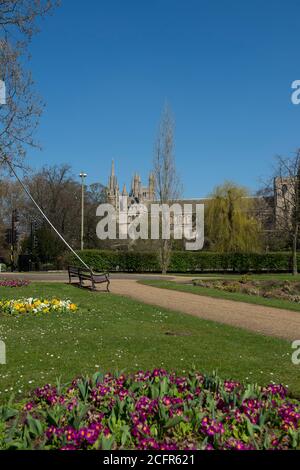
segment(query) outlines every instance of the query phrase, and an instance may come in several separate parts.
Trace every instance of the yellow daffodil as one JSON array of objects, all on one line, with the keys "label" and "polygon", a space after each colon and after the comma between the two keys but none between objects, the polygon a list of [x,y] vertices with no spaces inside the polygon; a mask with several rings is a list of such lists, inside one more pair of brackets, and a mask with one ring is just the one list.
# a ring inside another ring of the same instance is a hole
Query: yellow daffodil
[{"label": "yellow daffodil", "polygon": [[48,314],[52,312],[63,313],[68,312],[74,312],[78,309],[77,305],[69,300],[62,300],[55,298],[51,300],[45,299],[37,299],[30,298],[26,299],[9,300],[0,301],[0,313],[15,314],[22,314],[26,313],[35,314]]}]

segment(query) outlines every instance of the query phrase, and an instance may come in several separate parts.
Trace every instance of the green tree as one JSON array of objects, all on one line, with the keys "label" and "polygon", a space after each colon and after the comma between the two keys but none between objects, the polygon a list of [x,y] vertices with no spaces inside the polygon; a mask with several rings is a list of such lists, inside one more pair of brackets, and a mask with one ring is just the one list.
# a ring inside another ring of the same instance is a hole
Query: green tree
[{"label": "green tree", "polygon": [[56,234],[45,224],[40,228],[38,229],[36,234],[37,240],[37,258],[43,263],[50,263],[58,259],[58,258],[64,251],[64,246],[62,242],[58,240]]},{"label": "green tree", "polygon": [[257,220],[254,216],[254,203],[246,189],[231,182],[226,182],[222,185],[216,187],[210,197],[206,217],[205,231],[211,247],[214,251],[221,252],[252,252],[259,251],[261,246],[260,233],[260,226]]}]

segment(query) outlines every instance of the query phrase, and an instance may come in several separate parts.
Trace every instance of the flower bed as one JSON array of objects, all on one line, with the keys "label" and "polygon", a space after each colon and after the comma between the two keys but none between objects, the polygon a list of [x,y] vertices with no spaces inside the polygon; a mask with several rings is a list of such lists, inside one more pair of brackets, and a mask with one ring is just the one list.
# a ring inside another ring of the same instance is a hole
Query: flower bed
[{"label": "flower bed", "polygon": [[275,280],[252,280],[250,276],[244,276],[239,279],[235,280],[223,279],[225,280],[194,280],[193,284],[198,287],[211,288],[226,292],[235,293],[240,293],[255,296],[260,296],[266,298],[271,298],[284,300],[300,303],[300,281],[290,281],[286,280],[284,281],[273,279]]},{"label": "flower bed", "polygon": [[17,279],[3,279],[5,280],[0,280],[0,287],[21,287],[28,286],[30,283],[31,282],[27,280]]},{"label": "flower bed", "polygon": [[53,312],[62,313],[68,312],[72,312],[77,310],[77,305],[68,300],[53,299],[49,300],[45,299],[23,298],[25,299],[11,300],[0,300],[0,313],[11,315],[17,315],[32,314],[36,315],[41,314],[48,314]]},{"label": "flower bed", "polygon": [[0,448],[8,449],[21,448],[70,450],[75,449],[156,449],[160,450],[195,449],[245,450],[266,449],[295,449],[300,447],[300,402],[287,397],[287,390],[282,386],[273,384],[263,388],[252,385],[243,385],[238,382],[230,380],[221,381],[216,375],[208,376],[193,372],[183,377],[158,369],[151,372],[141,371],[129,376],[122,375],[118,376],[95,374],[92,379],[77,379],[67,386],[53,386],[49,385],[36,389],[21,410],[17,411],[7,407],[0,407]]}]

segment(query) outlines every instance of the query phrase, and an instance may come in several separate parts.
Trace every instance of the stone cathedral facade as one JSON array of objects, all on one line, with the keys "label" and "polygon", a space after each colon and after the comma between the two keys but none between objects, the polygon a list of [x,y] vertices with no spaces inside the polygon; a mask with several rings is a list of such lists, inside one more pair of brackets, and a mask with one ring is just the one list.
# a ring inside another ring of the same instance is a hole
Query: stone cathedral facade
[{"label": "stone cathedral facade", "polygon": [[[289,199],[285,196],[293,197],[294,182],[289,178],[276,177],[273,181],[273,194],[266,197],[253,196],[254,206],[254,211],[252,215],[258,219],[266,232],[272,232],[278,224],[277,220],[286,206],[285,201]],[[155,202],[155,181],[154,174],[150,173],[147,186],[142,184],[140,175],[136,173],[132,178],[131,187],[127,190],[125,183],[121,192],[117,177],[115,173],[115,168],[114,161],[112,161],[111,172],[108,182],[107,191],[107,202],[111,204],[117,209],[119,209],[119,196],[128,196],[128,206],[136,204],[143,204],[149,207],[151,203]],[[179,204],[204,204],[204,208],[208,203],[211,198],[198,198],[200,199],[187,200],[183,199],[179,201]]]},{"label": "stone cathedral facade", "polygon": [[127,196],[130,204],[147,204],[153,202],[155,197],[155,182],[153,173],[150,173],[148,182],[148,186],[142,185],[140,174],[139,176],[136,172],[132,180],[131,187],[127,192],[127,189],[125,183],[121,192],[120,189],[117,177],[115,173],[115,168],[114,161],[112,161],[111,172],[108,182],[107,193],[107,202],[113,205],[117,210],[119,207],[119,196]]}]

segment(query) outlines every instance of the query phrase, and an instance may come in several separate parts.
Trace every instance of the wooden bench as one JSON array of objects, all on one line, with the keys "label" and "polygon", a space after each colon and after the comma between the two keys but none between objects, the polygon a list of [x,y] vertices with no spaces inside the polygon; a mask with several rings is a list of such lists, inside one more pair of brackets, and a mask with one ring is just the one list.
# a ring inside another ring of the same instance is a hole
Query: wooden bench
[{"label": "wooden bench", "polygon": [[78,278],[80,287],[84,287],[83,281],[87,280],[91,282],[93,290],[96,290],[96,284],[106,283],[106,289],[109,293],[110,278],[109,280],[109,273],[95,273],[90,269],[73,266],[68,266],[69,283],[72,284],[72,278]]}]

